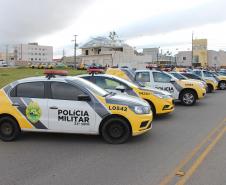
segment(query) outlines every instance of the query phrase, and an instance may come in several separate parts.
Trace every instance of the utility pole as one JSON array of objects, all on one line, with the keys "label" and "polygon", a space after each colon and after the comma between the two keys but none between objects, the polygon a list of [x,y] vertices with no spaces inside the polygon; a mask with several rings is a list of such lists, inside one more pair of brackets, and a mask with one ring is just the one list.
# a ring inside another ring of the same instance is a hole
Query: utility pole
[{"label": "utility pole", "polygon": [[194,64],[194,51],[193,44],[194,36],[194,32],[192,32],[192,67]]},{"label": "utility pole", "polygon": [[5,57],[7,65],[8,65],[8,45],[6,45],[6,50]]},{"label": "utility pole", "polygon": [[77,60],[76,62],[77,58],[76,54],[77,44],[77,40],[76,40],[78,35],[74,35],[75,39],[71,41],[75,42],[74,43],[74,66],[75,64],[74,68],[77,69]]}]

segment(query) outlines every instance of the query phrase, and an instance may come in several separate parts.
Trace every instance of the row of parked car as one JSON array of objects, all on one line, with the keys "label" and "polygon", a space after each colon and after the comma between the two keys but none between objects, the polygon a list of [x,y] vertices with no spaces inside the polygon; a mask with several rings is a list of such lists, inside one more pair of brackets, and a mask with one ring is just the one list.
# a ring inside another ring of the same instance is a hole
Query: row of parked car
[{"label": "row of parked car", "polygon": [[[218,89],[222,90],[226,89],[226,77],[223,71],[218,72],[199,69],[189,70],[181,72],[172,71],[170,72],[166,72],[158,70],[151,70],[147,69],[143,70],[137,70],[135,71],[131,69],[127,68],[108,68],[104,74],[100,75],[89,75],[95,77],[86,77],[90,79],[95,78],[100,78],[97,76],[105,76],[109,75],[123,79],[127,80],[133,83],[138,85],[144,89],[148,87],[156,90],[157,89],[170,93],[174,100],[179,100],[183,104],[189,106],[195,104],[196,100],[201,99],[205,96],[206,93],[210,93]],[[114,88],[109,86],[108,88],[111,88],[112,91]],[[127,87],[125,83],[122,86]]]},{"label": "row of parked car", "polygon": [[95,68],[90,68],[87,74],[76,76],[66,76],[68,72],[56,70],[48,70],[44,72],[46,76],[29,78],[18,80],[4,87],[0,91],[0,138],[4,141],[12,141],[22,132],[28,131],[33,132],[45,132],[72,133],[101,135],[106,142],[110,143],[117,144],[126,142],[130,137],[145,133],[152,129],[152,120],[158,115],[167,114],[172,113],[175,109],[175,101],[179,101],[186,106],[192,106],[199,100],[203,99],[207,93],[211,93],[217,89],[225,89],[222,84],[226,82],[226,77],[224,71],[214,72],[199,69],[183,72],[167,72],[156,70],[134,70],[127,68],[109,68],[106,70]]}]

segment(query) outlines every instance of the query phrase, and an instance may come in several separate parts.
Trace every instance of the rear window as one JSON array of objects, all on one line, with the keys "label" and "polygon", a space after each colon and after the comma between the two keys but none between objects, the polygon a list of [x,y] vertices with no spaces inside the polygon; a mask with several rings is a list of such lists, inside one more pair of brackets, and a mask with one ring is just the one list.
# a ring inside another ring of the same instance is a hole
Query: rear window
[{"label": "rear window", "polygon": [[17,85],[11,92],[11,96],[13,97],[17,97],[34,98],[45,98],[44,91],[44,82],[29,82],[27,83],[22,83]]}]

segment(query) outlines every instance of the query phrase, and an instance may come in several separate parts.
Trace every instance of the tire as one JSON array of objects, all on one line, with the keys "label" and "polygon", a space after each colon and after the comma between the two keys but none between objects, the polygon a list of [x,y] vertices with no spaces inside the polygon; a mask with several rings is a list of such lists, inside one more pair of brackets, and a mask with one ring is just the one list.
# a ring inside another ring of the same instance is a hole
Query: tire
[{"label": "tire", "polygon": [[180,96],[180,100],[183,105],[187,106],[191,106],[195,104],[197,99],[195,92],[191,90],[186,90],[182,92]]},{"label": "tire", "polygon": [[219,84],[219,89],[221,90],[225,90],[226,88],[226,81],[221,81]]},{"label": "tire", "polygon": [[101,129],[101,134],[103,139],[107,142],[111,144],[121,144],[126,142],[131,136],[131,130],[129,125],[125,120],[115,117],[117,118],[111,118],[106,121],[103,125]]},{"label": "tire", "polygon": [[208,84],[207,94],[208,93],[212,93],[213,91],[213,86],[210,84]]},{"label": "tire", "polygon": [[0,139],[4,141],[12,141],[18,137],[20,133],[20,129],[16,121],[10,117],[4,117],[0,118]]},{"label": "tire", "polygon": [[151,108],[154,119],[157,115],[156,110],[156,109],[153,103],[147,100],[146,100],[149,104]]}]

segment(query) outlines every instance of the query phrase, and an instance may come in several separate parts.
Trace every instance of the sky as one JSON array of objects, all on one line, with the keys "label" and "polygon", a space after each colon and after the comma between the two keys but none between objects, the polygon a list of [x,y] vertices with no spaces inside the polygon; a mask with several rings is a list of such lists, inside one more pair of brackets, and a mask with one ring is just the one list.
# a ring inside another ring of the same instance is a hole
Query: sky
[{"label": "sky", "polygon": [[226,39],[225,35],[226,29],[226,15],[225,10],[226,4],[226,0],[138,0],[49,0],[0,0],[0,49],[3,50],[7,44],[11,45],[20,43],[37,42],[42,45],[49,45],[54,46],[54,58],[62,57],[63,49],[68,57],[73,54],[73,35],[77,34],[77,41],[80,46],[92,38],[99,36],[108,36],[110,31],[116,31],[120,39],[139,50],[146,47],[159,47],[164,51],[170,51],[174,53],[181,50],[191,50],[192,31],[194,34],[194,38],[208,38],[208,48],[214,50],[226,49]]}]

